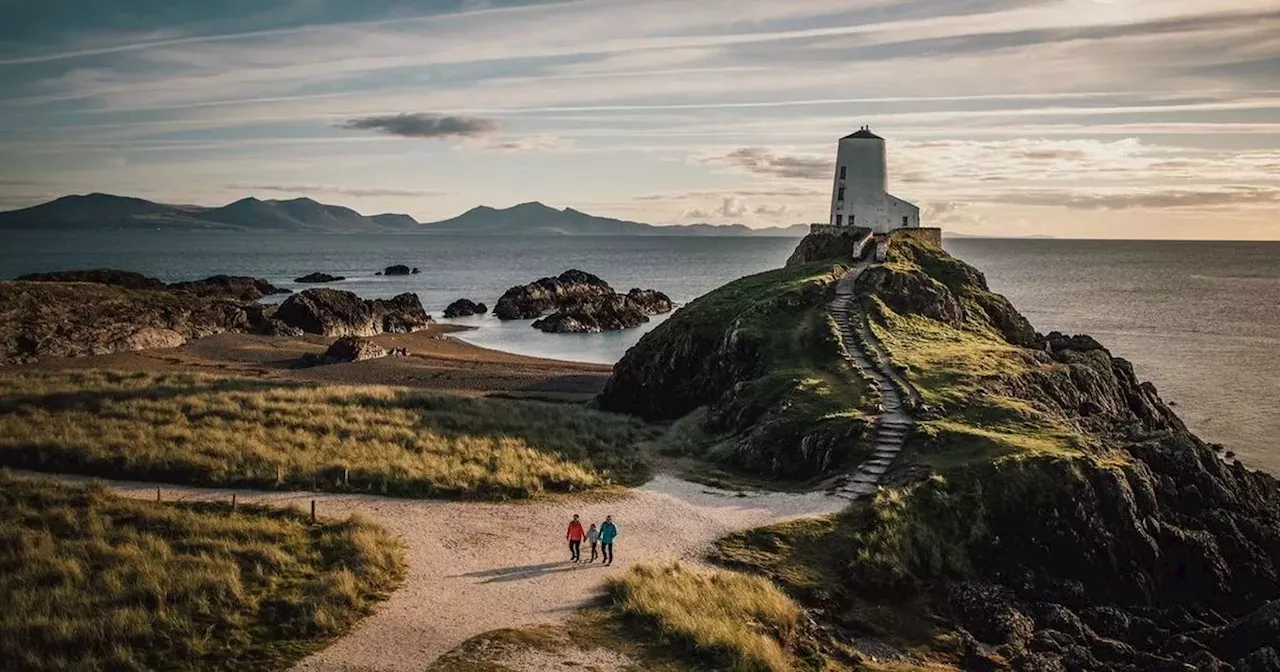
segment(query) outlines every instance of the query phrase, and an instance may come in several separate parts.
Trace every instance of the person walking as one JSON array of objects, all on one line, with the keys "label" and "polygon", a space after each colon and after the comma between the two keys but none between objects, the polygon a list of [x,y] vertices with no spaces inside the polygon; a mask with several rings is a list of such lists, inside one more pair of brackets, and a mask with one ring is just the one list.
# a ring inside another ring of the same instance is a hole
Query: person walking
[{"label": "person walking", "polygon": [[618,534],[618,527],[613,521],[611,516],[606,516],[605,520],[601,525],[599,531],[599,538],[601,545],[602,559],[605,566],[611,565],[614,558],[613,548],[615,539]]},{"label": "person walking", "polygon": [[569,524],[566,536],[569,543],[569,548],[572,562],[576,563],[580,561],[580,556],[581,544],[585,536],[584,530],[579,520],[579,516],[575,514]]},{"label": "person walking", "polygon": [[595,523],[591,523],[586,533],[586,540],[590,547],[591,556],[588,562],[592,563],[598,558],[598,549],[599,531]]}]

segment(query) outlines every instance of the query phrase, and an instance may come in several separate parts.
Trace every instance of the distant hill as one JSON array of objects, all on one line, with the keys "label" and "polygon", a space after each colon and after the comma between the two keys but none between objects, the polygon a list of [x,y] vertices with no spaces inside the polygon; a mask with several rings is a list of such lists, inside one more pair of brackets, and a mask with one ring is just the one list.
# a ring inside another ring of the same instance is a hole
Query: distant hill
[{"label": "distant hill", "polygon": [[538,202],[529,202],[503,209],[481,206],[472,209],[454,218],[423,225],[425,232],[473,235],[621,235],[756,236],[801,237],[808,233],[808,225],[753,229],[740,224],[728,225],[701,224],[661,226],[591,215],[571,208],[559,210]]},{"label": "distant hill", "polygon": [[164,204],[131,197],[96,193],[62,197],[44,204],[0,213],[0,230],[217,230],[253,232],[383,233],[412,233],[478,235],[652,235],[801,237],[808,231],[807,224],[781,228],[753,229],[739,224],[723,225],[700,224],[677,226],[659,226],[590,215],[570,208],[559,210],[533,201],[501,210],[482,205],[452,219],[424,224],[405,214],[363,215],[347,207],[323,204],[308,198],[285,200],[262,200],[250,197],[219,207]]}]

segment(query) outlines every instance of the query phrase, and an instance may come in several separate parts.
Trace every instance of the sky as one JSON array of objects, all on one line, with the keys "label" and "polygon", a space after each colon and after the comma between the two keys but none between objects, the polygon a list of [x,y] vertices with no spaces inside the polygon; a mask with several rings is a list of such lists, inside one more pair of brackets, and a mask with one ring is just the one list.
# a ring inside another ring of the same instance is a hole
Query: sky
[{"label": "sky", "polygon": [[222,0],[218,2],[171,0],[0,0],[0,209],[25,207],[69,193],[107,192],[167,202],[219,205],[250,195],[265,198],[308,197],[369,213],[406,212],[425,222],[451,217],[479,204],[501,207],[531,201],[656,224],[707,222],[770,226],[826,221],[837,139],[865,124],[888,141],[891,193],[921,205],[924,223],[971,235],[1113,238],[1280,239],[1280,6],[1273,0],[502,0]]}]

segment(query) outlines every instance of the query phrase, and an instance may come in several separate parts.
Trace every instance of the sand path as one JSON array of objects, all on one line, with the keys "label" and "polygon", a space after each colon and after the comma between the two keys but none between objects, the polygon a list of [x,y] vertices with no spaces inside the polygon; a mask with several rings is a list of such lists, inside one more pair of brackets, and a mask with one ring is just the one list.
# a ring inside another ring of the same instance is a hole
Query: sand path
[{"label": "sand path", "polygon": [[[483,631],[557,622],[600,594],[607,577],[619,574],[634,562],[678,558],[697,561],[713,541],[733,531],[792,519],[838,512],[848,501],[821,493],[739,495],[660,475],[647,484],[615,496],[516,504],[407,500],[358,495],[258,491],[160,486],[163,500],[229,500],[234,491],[239,502],[308,507],[315,498],[319,516],[342,517],[359,513],[398,534],[406,543],[408,568],[405,582],[376,613],[362,621],[350,634],[298,665],[297,670],[421,670],[449,650]],[[612,514],[620,529],[614,566],[570,564],[564,536],[568,520],[576,512],[588,523]],[[120,495],[155,499],[157,483],[106,481]],[[70,481],[88,480],[76,477],[57,477]]]}]

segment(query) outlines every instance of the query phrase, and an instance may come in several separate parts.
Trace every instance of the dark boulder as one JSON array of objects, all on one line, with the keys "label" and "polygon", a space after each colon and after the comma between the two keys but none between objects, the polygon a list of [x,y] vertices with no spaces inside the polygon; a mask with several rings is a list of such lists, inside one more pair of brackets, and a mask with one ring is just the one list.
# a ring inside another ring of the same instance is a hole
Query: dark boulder
[{"label": "dark boulder", "polygon": [[546,277],[526,285],[513,287],[502,295],[494,308],[494,315],[502,320],[533,319],[565,306],[615,294],[611,286],[597,276],[578,270],[569,270],[556,277]]},{"label": "dark boulder", "polygon": [[287,299],[274,314],[275,319],[308,333],[335,336],[370,336],[382,333],[407,333],[425,328],[431,321],[417,296],[411,293],[402,294],[389,300],[363,300],[351,292],[322,288],[306,290]]},{"label": "dark boulder", "polygon": [[345,277],[330,275],[330,274],[315,272],[295,279],[293,282],[310,284],[317,283],[325,283],[342,281],[346,279]]},{"label": "dark boulder", "polygon": [[446,318],[456,318],[484,314],[489,310],[484,303],[478,303],[464,298],[456,301],[450,304],[444,309],[443,316]]},{"label": "dark boulder", "polygon": [[185,292],[205,297],[220,297],[243,301],[256,301],[270,295],[291,293],[290,290],[277,287],[262,279],[244,276],[215,275],[201,280],[173,283],[168,286],[171,290]]},{"label": "dark boulder", "polygon": [[329,289],[308,289],[290,297],[283,302],[275,313],[275,318],[290,326],[296,327],[307,333],[334,336],[372,336],[381,332],[380,325],[375,322],[371,305],[351,292]]},{"label": "dark boulder", "polygon": [[371,306],[376,320],[380,323],[382,331],[386,333],[410,333],[427,328],[432,321],[431,317],[427,314],[418,296],[413,293],[404,293],[387,300],[378,299],[371,302]]},{"label": "dark boulder", "polygon": [[403,276],[412,274],[413,269],[405,265],[392,265],[383,270],[383,275],[388,276]]},{"label": "dark boulder", "polygon": [[367,339],[353,336],[347,336],[336,340],[322,355],[308,354],[303,357],[304,363],[311,366],[356,362],[385,357],[389,354],[387,350]]},{"label": "dark boulder", "polygon": [[113,286],[127,289],[150,290],[164,290],[167,286],[159,280],[139,273],[121,270],[101,268],[95,269],[27,274],[16,278],[15,281],[32,282],[86,282]]}]

